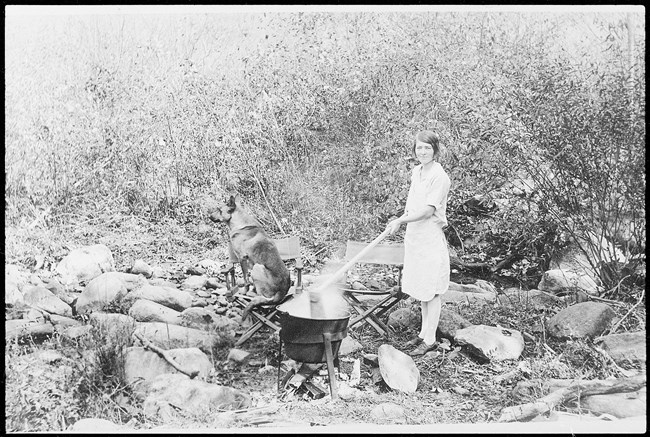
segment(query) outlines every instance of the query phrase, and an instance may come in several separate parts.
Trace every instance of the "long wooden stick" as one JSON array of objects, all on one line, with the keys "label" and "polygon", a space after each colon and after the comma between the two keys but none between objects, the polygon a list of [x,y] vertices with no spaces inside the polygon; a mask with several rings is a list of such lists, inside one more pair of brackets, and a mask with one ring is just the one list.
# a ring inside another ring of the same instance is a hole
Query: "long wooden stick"
[{"label": "long wooden stick", "polygon": [[568,386],[555,391],[535,402],[504,408],[498,421],[499,422],[527,421],[539,415],[550,411],[558,405],[581,396],[587,396],[597,394],[604,394],[622,392],[630,392],[638,390],[646,385],[646,375],[642,374],[629,378],[621,378],[614,380],[584,381],[575,381]]},{"label": "long wooden stick", "polygon": [[196,377],[199,373],[199,371],[195,369],[191,370],[188,370],[179,365],[168,352],[156,346],[147,339],[140,333],[136,333],[132,334],[143,343],[144,347],[150,349],[158,354],[177,370],[182,373],[188,376],[192,379]]},{"label": "long wooden stick", "polygon": [[387,236],[388,236],[390,232],[388,229],[383,232],[352,258],[343,266],[333,274],[324,282],[318,285],[313,291],[318,292],[325,290],[338,280],[340,276],[353,266],[356,262],[373,248],[381,241]]}]

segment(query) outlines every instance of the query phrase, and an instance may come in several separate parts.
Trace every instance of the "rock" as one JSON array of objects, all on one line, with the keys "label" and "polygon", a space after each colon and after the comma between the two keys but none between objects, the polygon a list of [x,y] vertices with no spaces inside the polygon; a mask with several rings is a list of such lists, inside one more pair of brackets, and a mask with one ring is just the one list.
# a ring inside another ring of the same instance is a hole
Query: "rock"
[{"label": "rock", "polygon": [[181,326],[185,326],[197,329],[205,330],[214,329],[221,329],[231,331],[234,336],[234,331],[239,327],[238,323],[227,317],[218,314],[205,308],[192,307],[185,310],[180,314],[181,322],[180,321]]},{"label": "rock", "polygon": [[440,296],[443,303],[467,303],[473,305],[483,305],[497,301],[496,300],[496,295],[488,293],[463,292],[452,290],[451,288]]},{"label": "rock", "polygon": [[592,338],[601,335],[605,329],[607,329],[615,315],[614,311],[606,304],[598,302],[583,302],[568,307],[559,312],[546,322],[546,326],[550,335],[557,338]]},{"label": "rock", "polygon": [[191,290],[203,288],[206,284],[208,279],[205,275],[197,276],[192,275],[188,277],[182,282],[181,287],[183,289],[193,289]]},{"label": "rock", "polygon": [[420,374],[412,358],[388,344],[384,344],[379,347],[378,352],[379,367],[381,375],[387,385],[393,389],[409,393],[414,393],[418,386]]},{"label": "rock", "polygon": [[62,354],[60,352],[53,350],[46,350],[38,352],[38,358],[42,361],[48,364],[53,364],[60,361],[64,358]]},{"label": "rock", "polygon": [[[147,394],[151,383],[157,376],[168,373],[180,373],[175,368],[157,353],[144,348],[134,346],[126,349],[125,354],[125,364],[124,369],[126,382],[134,388],[141,400],[144,400]],[[181,349],[171,349],[166,352],[174,359],[174,361],[178,364],[189,371],[195,370],[199,372],[197,378],[206,379],[213,367],[207,355],[197,348],[183,348]]]},{"label": "rock", "polygon": [[168,275],[167,271],[160,267],[156,267],[158,266],[152,268],[152,278],[166,278]]},{"label": "rock", "polygon": [[126,286],[118,275],[101,275],[90,281],[78,298],[75,306],[78,314],[86,314],[96,310],[101,311],[108,308],[111,304],[126,296],[127,292]]},{"label": "rock", "polygon": [[121,425],[116,424],[108,420],[96,418],[85,418],[79,420],[69,427],[68,430],[77,433],[109,433],[117,431],[123,431],[128,428]]},{"label": "rock", "polygon": [[192,307],[203,308],[209,305],[207,300],[205,298],[201,298],[199,297],[197,298],[193,298],[192,303]]},{"label": "rock", "polygon": [[206,270],[203,268],[199,266],[191,266],[186,269],[186,274],[191,275],[201,276],[206,274]]},{"label": "rock", "polygon": [[591,295],[598,295],[598,285],[589,275],[579,275],[573,272],[557,269],[553,269],[545,272],[538,286],[539,290],[557,294],[577,288],[584,290],[587,293]]},{"label": "rock", "polygon": [[24,298],[22,292],[23,288],[28,284],[28,274],[15,265],[10,264],[5,266],[5,304],[12,306],[24,303]]},{"label": "rock", "polygon": [[174,288],[163,286],[145,285],[136,289],[135,289],[129,293],[129,299],[147,299],[177,311],[182,311],[192,306],[192,295],[187,292]]},{"label": "rock", "polygon": [[207,278],[205,285],[206,288],[211,289],[221,289],[225,290],[226,293],[227,291],[224,286],[223,282],[216,278],[210,277],[211,278]]},{"label": "rock", "polygon": [[486,281],[482,280],[476,280],[474,284],[459,284],[452,281],[449,285],[448,291],[454,291],[464,293],[468,293],[485,294],[489,295],[491,299],[496,297],[496,290],[494,286],[490,283]]},{"label": "rock", "polygon": [[546,307],[551,307],[555,305],[563,305],[565,300],[551,293],[535,289],[525,290],[514,288],[510,288],[503,291],[503,293],[497,296],[497,301],[500,305],[517,307],[521,306]]},{"label": "rock", "polygon": [[128,314],[139,322],[162,322],[176,325],[180,325],[181,321],[181,313],[177,311],[146,299],[137,299],[130,308]]},{"label": "rock", "polygon": [[92,326],[88,325],[80,325],[82,326],[60,327],[59,326],[55,327],[56,331],[61,333],[61,335],[68,339],[77,339],[87,335],[90,335],[92,331]]},{"label": "rock", "polygon": [[455,312],[444,308],[442,309],[438,326],[438,331],[441,337],[450,339],[454,338],[458,330],[471,326],[473,324]]},{"label": "rock", "polygon": [[193,379],[181,374],[161,374],[153,380],[150,386],[150,391],[143,405],[146,416],[151,417],[160,416],[161,407],[165,412],[165,406],[173,405],[175,409],[179,409],[197,416],[205,416],[218,413],[222,410],[235,410],[244,409],[251,406],[251,400],[249,396],[238,390]]},{"label": "rock", "polygon": [[44,285],[42,285],[54,294],[54,295],[58,297],[69,306],[73,307],[77,298],[77,294],[68,292],[58,279],[54,278],[47,278],[43,280]]},{"label": "rock", "polygon": [[215,275],[221,272],[221,264],[213,260],[207,259],[202,259],[197,265],[201,268],[205,270],[207,274],[211,275]]},{"label": "rock", "polygon": [[131,273],[145,276],[146,278],[150,278],[153,274],[153,270],[143,259],[139,259],[135,261],[130,270]]},{"label": "rock", "polygon": [[130,316],[122,314],[98,312],[92,312],[89,317],[91,324],[96,330],[96,331],[104,336],[112,337],[121,336],[127,336],[130,338],[136,327],[137,322]]},{"label": "rock", "polygon": [[212,348],[233,340],[229,333],[217,332],[211,332],[175,325],[171,325],[160,322],[136,322],[136,327],[135,332],[140,334],[157,345],[165,349],[180,348],[187,348],[196,347],[208,354],[212,354]]},{"label": "rock", "polygon": [[211,297],[211,293],[202,290],[198,290],[196,293],[196,296],[202,298],[209,298]]},{"label": "rock", "polygon": [[28,286],[25,288],[24,299],[27,304],[51,314],[57,314],[63,316],[72,316],[72,308],[55,295],[49,290],[43,287],[33,286]]},{"label": "rock", "polygon": [[35,342],[40,343],[51,336],[54,332],[54,326],[49,323],[43,323],[31,320],[7,320],[5,323],[5,339],[6,343],[17,339],[21,340],[27,337],[31,337]]},{"label": "rock", "polygon": [[381,420],[390,420],[401,419],[405,418],[405,411],[403,407],[399,405],[393,403],[387,402],[378,405],[371,410],[371,415],[374,419]]},{"label": "rock", "polygon": [[85,282],[90,281],[103,273],[108,272],[115,271],[115,264],[112,253],[108,247],[102,244],[99,244],[91,246],[87,246],[72,250],[69,254],[64,257],[56,267],[56,271],[64,278],[64,282],[70,282],[70,280],[77,280],[81,282]]},{"label": "rock", "polygon": [[586,275],[590,277],[595,281],[597,280],[598,276],[592,267],[587,257],[580,249],[577,244],[572,243],[560,250],[551,257],[549,264],[549,270],[560,270],[572,273],[577,277]]},{"label": "rock", "polygon": [[580,403],[580,408],[585,409],[597,414],[606,414],[614,416],[620,419],[624,418],[640,416],[646,414],[646,387],[636,392],[615,393],[600,395],[592,395],[581,398]]},{"label": "rock", "polygon": [[378,356],[377,354],[364,354],[363,359],[364,364],[368,365],[372,367],[379,367]]},{"label": "rock", "polygon": [[415,329],[419,329],[421,321],[421,316],[419,312],[415,311],[409,307],[402,307],[404,308],[399,308],[391,312],[389,315],[387,323],[390,327],[400,329],[408,328]]},{"label": "rock", "polygon": [[66,328],[76,326],[81,326],[82,323],[72,318],[59,315],[55,314],[50,314],[50,320],[52,324],[56,327],[61,328]]},{"label": "rock", "polygon": [[345,356],[354,353],[363,349],[363,346],[356,340],[349,336],[347,336],[342,339],[341,344],[339,348],[339,356]]},{"label": "rock", "polygon": [[100,275],[89,282],[77,300],[75,307],[78,314],[86,314],[95,311],[101,311],[113,305],[117,305],[127,294],[131,290],[145,283],[145,279],[137,275],[117,272],[108,272]]},{"label": "rock", "polygon": [[242,350],[234,348],[229,351],[229,353],[227,359],[229,361],[238,364],[243,364],[247,361],[251,354],[249,352]]},{"label": "rock", "polygon": [[646,364],[646,331],[638,331],[632,332],[616,334],[612,334],[599,338],[597,342],[602,342],[601,346],[619,366],[627,362]]},{"label": "rock", "polygon": [[458,330],[455,335],[454,340],[457,344],[466,346],[467,350],[481,360],[493,360],[498,361],[511,359],[515,360],[519,358],[524,349],[524,339],[520,332],[515,330],[500,327],[496,327],[484,325],[475,325]]}]

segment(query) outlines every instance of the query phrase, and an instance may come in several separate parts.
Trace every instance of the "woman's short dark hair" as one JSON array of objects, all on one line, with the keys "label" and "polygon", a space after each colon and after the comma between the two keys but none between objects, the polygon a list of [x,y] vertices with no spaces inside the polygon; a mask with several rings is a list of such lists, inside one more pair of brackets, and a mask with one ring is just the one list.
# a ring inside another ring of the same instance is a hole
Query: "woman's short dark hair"
[{"label": "woman's short dark hair", "polygon": [[428,130],[424,130],[417,133],[413,145],[413,154],[415,154],[415,149],[417,141],[429,144],[433,147],[434,157],[438,156],[440,150],[439,147],[439,138],[438,134],[432,131]]}]

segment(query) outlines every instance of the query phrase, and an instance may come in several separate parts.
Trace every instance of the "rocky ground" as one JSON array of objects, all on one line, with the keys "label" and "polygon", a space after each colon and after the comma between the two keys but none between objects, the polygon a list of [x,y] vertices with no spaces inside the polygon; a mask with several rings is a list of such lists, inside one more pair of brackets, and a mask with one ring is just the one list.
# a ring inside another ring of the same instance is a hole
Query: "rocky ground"
[{"label": "rocky ground", "polygon": [[[367,425],[414,427],[437,424],[458,425],[482,424],[493,425],[514,420],[550,423],[638,423],[645,422],[645,306],[598,301],[576,294],[505,288],[495,282],[455,276],[456,284],[446,295],[440,329],[441,348],[411,360],[418,373],[417,389],[413,392],[377,373],[377,354],[389,344],[397,354],[410,351],[402,345],[415,334],[419,316],[416,303],[405,299],[385,321],[395,328],[395,334],[384,338],[365,323],[350,330],[341,349],[337,377],[340,398],[332,401],[324,368],[308,380],[323,392],[309,392],[305,385],[278,390],[278,335],[264,328],[238,348],[232,345],[243,328],[239,323],[239,312],[224,296],[223,278],[218,272],[227,257],[219,245],[196,256],[196,245],[180,231],[157,238],[159,228],[133,236],[133,230],[145,225],[131,222],[131,246],[112,244],[121,240],[88,232],[76,240],[91,245],[104,242],[112,257],[112,270],[75,286],[61,266],[74,249],[53,245],[43,253],[22,251],[6,268],[6,339],[5,363],[7,431],[58,431],[70,429],[137,430],[166,429],[284,429]],[[135,334],[145,337],[162,350],[172,352],[183,369],[195,364],[201,380],[207,383],[204,401],[179,400],[180,387],[189,379],[162,362],[167,372],[157,384],[179,388],[154,400],[152,382],[140,391],[111,380],[121,357],[128,365],[121,381],[159,364],[142,365],[144,359],[162,360],[158,354],[145,349]],[[558,392],[575,380],[599,385],[582,389],[590,396],[559,395],[550,410],[525,418],[517,408]],[[110,327],[123,317],[132,319],[132,335],[98,338],[99,313],[109,312]],[[360,269],[351,273],[350,284],[369,288],[391,282],[393,272]],[[96,298],[90,298],[93,289],[123,297],[98,311]],[[171,341],[170,326],[184,329],[185,347]],[[319,276],[318,262],[306,266],[306,283]],[[282,356],[281,379],[290,369],[299,370],[299,365]],[[9,242],[17,246],[35,235],[13,234]],[[213,405],[209,414],[194,405]],[[190,359],[176,349],[193,350]],[[165,326],[165,334],[158,336],[158,324]],[[307,248],[305,260],[316,259]],[[211,236],[198,243],[210,246]],[[144,258],[145,253],[158,253],[158,257]],[[97,373],[97,363],[107,366]],[[392,365],[384,359],[383,370]],[[210,404],[217,396],[221,404]]]}]

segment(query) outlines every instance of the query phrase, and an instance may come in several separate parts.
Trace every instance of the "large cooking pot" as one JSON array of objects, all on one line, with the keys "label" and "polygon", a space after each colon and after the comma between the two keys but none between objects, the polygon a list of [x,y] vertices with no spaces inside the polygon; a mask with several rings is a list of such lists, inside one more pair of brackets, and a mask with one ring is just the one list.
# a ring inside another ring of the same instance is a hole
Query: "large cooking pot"
[{"label": "large cooking pot", "polygon": [[325,341],[323,334],[328,334],[331,342],[332,354],[335,358],[338,353],[342,339],[346,337],[348,322],[350,317],[350,313],[345,313],[342,317],[334,319],[315,319],[299,317],[281,311],[279,312],[281,329],[279,335],[285,346],[284,353],[296,361],[306,363],[321,363],[326,362]]}]

